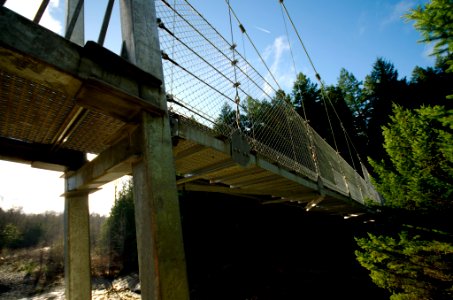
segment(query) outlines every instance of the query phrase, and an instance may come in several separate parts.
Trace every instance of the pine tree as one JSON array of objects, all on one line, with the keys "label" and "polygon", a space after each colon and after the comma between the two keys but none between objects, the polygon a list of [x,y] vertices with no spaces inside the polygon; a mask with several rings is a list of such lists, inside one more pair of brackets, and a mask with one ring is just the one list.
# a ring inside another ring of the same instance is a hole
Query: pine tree
[{"label": "pine tree", "polygon": [[[451,240],[451,234],[445,233],[439,236],[438,230],[432,229],[441,226],[447,226],[444,219],[436,217],[444,215],[449,221],[453,207],[452,197],[453,193],[453,114],[442,106],[424,107],[414,110],[409,110],[395,105],[391,122],[384,129],[384,146],[389,158],[389,163],[370,160],[376,174],[375,183],[378,190],[385,198],[387,207],[412,212],[412,215],[422,212],[424,216],[434,216],[428,220],[432,228],[425,228],[425,237],[418,236],[420,224],[415,223],[415,227],[411,227],[411,234],[403,231],[397,237],[369,234],[367,238],[355,239],[362,251],[356,251],[357,259],[361,265],[370,271],[370,276],[375,284],[392,292],[391,299],[453,299],[453,244]],[[393,212],[404,223],[406,215]],[[393,223],[391,230],[398,231]]]},{"label": "pine tree", "polygon": [[406,14],[406,19],[415,21],[414,27],[423,35],[423,40],[420,42],[427,43],[434,43],[434,50],[432,55],[448,57],[449,71],[453,73],[453,60],[452,56],[453,50],[453,1],[449,0],[432,0],[424,6],[420,5]]},{"label": "pine tree", "polygon": [[386,206],[411,210],[448,210],[453,208],[453,135],[451,131],[453,127],[453,118],[452,111],[447,111],[443,106],[425,107],[411,111],[395,105],[394,114],[391,118],[391,123],[383,128],[384,146],[389,157],[391,164],[386,164],[383,160],[379,162],[370,160],[376,174],[375,183],[386,200]]},{"label": "pine tree", "polygon": [[118,262],[120,266],[120,272],[138,271],[138,267],[137,244],[136,240],[135,217],[135,209],[133,197],[133,191],[132,180],[124,185],[117,195],[109,216],[104,224],[102,238],[105,249],[114,261],[113,262]]},{"label": "pine tree", "polygon": [[383,236],[377,236],[369,233],[368,238],[355,239],[359,246],[363,251],[356,251],[356,255],[359,263],[370,271],[370,276],[375,284],[392,292],[391,300],[409,300],[430,299],[435,300],[452,299],[453,295],[453,244],[442,241],[421,239],[420,236],[411,236],[406,232],[402,232],[397,237]]}]

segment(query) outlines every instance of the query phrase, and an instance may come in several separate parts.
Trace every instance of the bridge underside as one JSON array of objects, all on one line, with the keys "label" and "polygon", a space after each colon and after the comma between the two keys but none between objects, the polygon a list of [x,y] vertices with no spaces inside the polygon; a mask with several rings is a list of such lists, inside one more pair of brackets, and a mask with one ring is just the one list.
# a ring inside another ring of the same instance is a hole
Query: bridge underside
[{"label": "bridge underside", "polygon": [[[161,82],[118,56],[92,42],[80,47],[41,27],[3,8],[1,12],[0,85],[0,159],[28,163],[35,167],[52,170],[68,171],[68,192],[94,191],[104,184],[132,172],[132,164],[140,158],[142,149],[135,138],[139,133],[138,124],[143,111],[156,115],[166,114],[165,109],[140,99],[144,90],[159,87]],[[324,187],[321,183],[292,171],[280,165],[278,161],[270,161],[251,151],[240,137],[231,140],[216,136],[211,130],[184,118],[172,115],[173,150],[178,188],[182,190],[203,191],[236,195],[258,199],[264,204],[286,203],[313,210],[337,214],[355,213],[364,208],[345,195]],[[85,153],[99,154],[97,158],[89,163],[85,161]]]},{"label": "bridge underside", "polygon": [[235,143],[235,138],[231,142],[215,136],[205,128],[195,125],[189,120],[176,116],[177,121],[173,122],[174,134],[174,147],[173,151],[177,175],[177,185],[180,190],[221,193],[241,196],[261,201],[263,205],[285,203],[309,210],[333,214],[348,214],[364,211],[364,207],[347,197],[343,195],[325,188],[320,184],[291,171],[275,162],[271,162],[255,153],[247,153],[246,163],[234,155],[235,149],[240,149],[240,143]]},{"label": "bridge underside", "polygon": [[[338,192],[320,178],[314,178],[309,171],[306,175],[291,168],[291,160],[271,160],[251,150],[250,141],[238,133],[229,138],[217,136],[214,131],[189,119],[176,115],[167,116],[166,105],[161,105],[161,81],[108,50],[92,42],[81,47],[2,7],[0,11],[0,159],[29,164],[34,167],[65,172],[65,229],[67,280],[67,298],[89,298],[90,288],[88,202],[88,194],[97,190],[104,184],[131,173],[140,184],[135,186],[135,202],[146,209],[135,216],[142,231],[138,236],[140,253],[151,262],[144,262],[144,278],[158,277],[159,283],[166,284],[165,292],[170,296],[161,299],[174,299],[174,278],[185,278],[184,256],[179,253],[183,247],[176,242],[179,238],[173,225],[179,223],[179,210],[161,199],[163,194],[151,195],[155,202],[146,202],[146,194],[137,196],[145,185],[149,194],[149,181],[156,177],[169,178],[157,162],[145,167],[153,170],[153,177],[143,176],[143,163],[153,159],[154,154],[143,149],[152,149],[160,154],[168,152],[156,150],[162,143],[155,137],[164,131],[170,119],[176,182],[167,190],[174,189],[229,194],[260,201],[264,205],[288,204],[303,209],[331,214],[354,215],[365,212],[365,207],[343,190]],[[154,268],[152,254],[161,260],[158,272],[149,269]],[[142,284],[152,294],[155,289],[152,281]],[[86,153],[98,154],[94,160],[86,161]],[[160,240],[151,245],[146,242],[155,238]],[[162,232],[153,237],[156,227]],[[143,124],[153,124],[149,128]],[[180,274],[175,275],[176,268]]]}]

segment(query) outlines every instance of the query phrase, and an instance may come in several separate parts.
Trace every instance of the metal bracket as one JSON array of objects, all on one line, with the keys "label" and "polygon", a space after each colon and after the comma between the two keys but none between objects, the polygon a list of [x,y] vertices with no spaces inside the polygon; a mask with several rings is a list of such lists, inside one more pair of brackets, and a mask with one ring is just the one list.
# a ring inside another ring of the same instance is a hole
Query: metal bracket
[{"label": "metal bracket", "polygon": [[234,132],[231,138],[231,156],[233,160],[239,164],[244,167],[248,165],[250,161],[250,152],[251,148],[244,135],[242,135],[239,131],[235,131],[237,132]]},{"label": "metal bracket", "polygon": [[170,116],[169,121],[170,121],[171,137],[173,146],[177,146],[177,145],[179,142],[179,119],[175,116]]},{"label": "metal bracket", "polygon": [[321,195],[315,198],[311,201],[305,206],[306,211],[310,211],[311,209],[315,207],[321,202],[325,199],[326,196],[322,194]]}]

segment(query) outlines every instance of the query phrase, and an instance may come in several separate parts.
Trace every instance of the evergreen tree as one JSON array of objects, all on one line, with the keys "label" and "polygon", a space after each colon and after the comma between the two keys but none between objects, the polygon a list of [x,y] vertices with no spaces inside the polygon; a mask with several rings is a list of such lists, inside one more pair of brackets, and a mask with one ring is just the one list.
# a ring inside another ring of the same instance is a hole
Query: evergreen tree
[{"label": "evergreen tree", "polygon": [[351,142],[353,142],[355,146],[364,142],[359,139],[354,123],[354,118],[353,113],[347,104],[346,99],[347,96],[339,86],[328,86],[325,90],[325,98],[327,109],[324,114],[328,113],[329,119],[326,118],[325,124],[324,137],[331,146],[337,146],[339,152],[344,159],[352,166],[359,165],[356,155],[359,154],[354,151],[358,150],[352,147]]},{"label": "evergreen tree", "polygon": [[135,209],[133,197],[133,187],[131,181],[124,185],[117,195],[109,216],[105,222],[103,229],[103,242],[113,261],[119,263],[120,272],[138,271],[138,261],[135,222]]},{"label": "evergreen tree", "polygon": [[430,2],[424,5],[419,5],[414,9],[409,12],[406,16],[407,19],[415,21],[414,27],[423,35],[423,40],[420,42],[429,43],[434,43],[434,48],[433,55],[446,57],[450,72],[453,72],[453,60],[452,56],[453,50],[453,1],[449,0],[431,0]]},{"label": "evergreen tree", "polygon": [[342,68],[338,80],[337,86],[343,94],[343,98],[347,105],[353,116],[353,125],[357,134],[358,135],[365,138],[366,136],[365,125],[364,106],[362,94],[361,82],[357,80],[353,74]]},{"label": "evergreen tree", "polygon": [[448,111],[443,107],[439,106],[431,107],[424,107],[413,111],[404,109],[399,106],[394,106],[394,114],[391,118],[391,123],[383,128],[383,133],[385,141],[384,146],[389,157],[390,164],[386,164],[383,160],[379,162],[370,160],[376,174],[375,184],[386,200],[387,206],[412,210],[444,210],[453,208],[453,135],[451,131],[453,127],[452,111]]},{"label": "evergreen tree", "polygon": [[[385,206],[401,211],[389,211],[392,215],[397,217],[402,223],[408,221],[415,222],[415,226],[410,227],[411,233],[403,231],[397,237],[369,234],[368,238],[357,238],[357,242],[362,251],[355,251],[359,263],[370,271],[370,275],[374,283],[392,293],[391,299],[451,299],[453,295],[453,244],[449,233],[439,236],[438,231],[431,228],[440,227],[450,230],[449,222],[453,208],[452,196],[453,192],[453,123],[452,112],[440,106],[432,107],[425,107],[412,111],[395,105],[391,123],[384,128],[385,148],[389,157],[389,163],[370,160],[376,174],[375,185],[386,200]],[[420,225],[429,227],[424,230],[425,237],[418,236]],[[395,232],[400,225],[392,224],[390,231]],[[407,218],[408,214],[402,214],[401,210],[412,213],[412,218]]]},{"label": "evergreen tree", "polygon": [[391,300],[417,300],[421,299],[444,300],[453,299],[453,244],[443,241],[423,239],[419,236],[412,236],[406,232],[402,232],[396,237],[369,234],[367,238],[356,239],[359,246],[363,251],[356,251],[357,258],[360,264],[369,270],[373,282],[380,287],[388,290],[392,293]]},{"label": "evergreen tree", "polygon": [[448,68],[446,58],[438,57],[434,67],[420,68],[422,67],[415,67],[412,73],[412,77],[410,83],[410,97],[411,101],[407,107],[408,108],[417,108],[423,105],[428,105],[432,106],[437,105],[443,105],[447,107],[452,107],[451,100],[447,99],[449,95],[453,94],[452,88],[453,80],[453,72],[447,72]]},{"label": "evergreen tree", "polygon": [[335,148],[335,144],[333,140],[334,134],[330,128],[327,113],[328,111],[330,116],[334,117],[331,111],[326,110],[326,104],[323,98],[327,96],[323,94],[317,84],[312,82],[305,74],[299,73],[293,86],[292,96],[293,106],[297,113],[308,121],[309,125],[322,137],[328,140],[330,145]]},{"label": "evergreen tree", "polygon": [[387,123],[391,114],[393,103],[400,104],[404,103],[404,88],[407,86],[405,80],[398,81],[398,73],[393,64],[387,61],[382,58],[378,58],[374,64],[371,73],[366,76],[362,92],[366,130],[368,138],[367,145],[367,155],[375,159],[379,160],[383,158],[383,148],[382,150],[383,139],[381,133],[381,127]]},{"label": "evergreen tree", "polygon": [[217,132],[226,136],[230,135],[232,130],[238,126],[235,126],[236,122],[236,113],[233,109],[226,101],[222,107],[221,111],[215,122],[214,129]]},{"label": "evergreen tree", "polygon": [[[214,130],[219,133],[225,136],[229,136],[235,131],[239,129],[242,132],[250,132],[251,128],[250,118],[245,114],[239,111],[239,121],[238,118],[236,107],[230,106],[226,101],[223,106],[219,115],[215,121]],[[249,98],[245,101],[248,103],[252,100]]]},{"label": "evergreen tree", "polygon": [[299,73],[297,76],[295,81],[293,85],[293,105],[297,111],[302,108],[303,105],[307,106],[320,101],[319,96],[320,98],[320,92],[318,87],[316,83],[311,82],[311,81],[304,73]]},{"label": "evergreen tree", "polygon": [[[398,237],[369,235],[369,237],[357,239],[358,244],[362,251],[356,251],[358,262],[370,271],[370,276],[377,285],[388,290],[392,293],[391,299],[453,299],[453,243],[451,239],[451,221],[453,185],[453,111],[446,101],[446,106],[423,107],[411,110],[396,105],[390,124],[384,128],[385,146],[389,160],[371,160],[376,176],[375,181],[377,188],[386,198],[386,206],[399,210],[397,215],[394,210],[390,212],[399,219],[408,213],[401,215],[401,210],[408,212],[412,215],[411,222],[417,222],[409,229],[420,232],[420,218],[412,218],[418,215],[429,216],[421,225],[426,226],[423,237],[402,231]],[[452,51],[453,39],[453,2],[449,0],[433,0],[424,6],[419,6],[405,16],[410,20],[415,20],[415,26],[424,36],[423,42],[435,43],[434,55],[438,56],[436,68],[415,68],[410,85],[413,102],[406,102],[404,107],[416,107],[420,104],[442,104],[446,91],[451,90],[451,77],[446,73],[453,71]],[[448,232],[440,235],[436,228],[446,228]],[[391,229],[396,232],[394,224]]]},{"label": "evergreen tree", "polygon": [[292,99],[293,105],[297,113],[307,119],[315,130],[323,128],[323,124],[319,119],[320,116],[325,115],[324,110],[322,106],[321,99],[321,94],[317,84],[312,82],[305,74],[299,72],[293,86],[292,95]]}]

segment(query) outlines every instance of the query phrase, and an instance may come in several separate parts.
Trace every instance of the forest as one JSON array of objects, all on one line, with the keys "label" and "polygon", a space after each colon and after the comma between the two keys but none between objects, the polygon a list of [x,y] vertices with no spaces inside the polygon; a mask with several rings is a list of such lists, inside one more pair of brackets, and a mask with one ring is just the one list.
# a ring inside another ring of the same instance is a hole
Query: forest
[{"label": "forest", "polygon": [[[351,163],[363,162],[369,169],[376,187],[385,200],[384,206],[371,208],[380,220],[380,225],[355,238],[354,257],[365,270],[375,285],[387,291],[391,299],[453,299],[453,224],[450,219],[453,212],[453,107],[451,103],[453,96],[453,5],[451,0],[434,0],[409,12],[405,16],[422,34],[424,43],[434,44],[435,65],[427,68],[415,67],[410,78],[401,78],[392,62],[382,57],[378,57],[365,78],[359,79],[346,69],[340,70],[337,84],[322,87],[303,73],[299,73],[291,91],[279,91],[271,101],[284,101],[291,104],[298,113],[305,118],[314,129],[332,145],[337,144],[338,151]],[[100,267],[96,272],[114,274],[138,271],[135,238],[134,209],[131,184],[127,184],[119,193],[109,216],[91,215],[91,244],[93,253],[103,254],[96,266],[108,264],[109,269]],[[41,215],[25,215],[19,208],[6,211],[0,209],[0,250],[2,254],[17,249],[40,247],[54,247],[62,250],[63,234],[63,215],[49,212]],[[216,129],[222,132],[222,126],[230,126],[236,122],[236,111],[226,104],[217,120]],[[272,103],[247,99],[250,109],[247,114],[257,114]],[[59,259],[55,258],[55,273],[62,273],[63,258],[61,253]],[[240,125],[243,129],[247,128],[250,116],[244,113],[240,117]],[[181,202],[196,195],[181,194]],[[348,132],[348,137],[344,137],[344,131]]]}]

